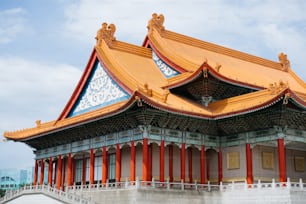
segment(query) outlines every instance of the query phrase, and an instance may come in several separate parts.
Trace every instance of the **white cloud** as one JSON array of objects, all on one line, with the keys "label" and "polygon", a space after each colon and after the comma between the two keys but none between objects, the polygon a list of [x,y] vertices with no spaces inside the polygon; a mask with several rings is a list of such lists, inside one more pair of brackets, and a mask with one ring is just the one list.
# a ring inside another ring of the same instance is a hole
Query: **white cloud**
[{"label": "white cloud", "polygon": [[19,35],[21,35],[22,31],[26,28],[24,24],[26,20],[24,16],[25,16],[26,13],[24,9],[20,8],[12,8],[14,9],[0,10],[0,44],[8,43],[12,41]]}]

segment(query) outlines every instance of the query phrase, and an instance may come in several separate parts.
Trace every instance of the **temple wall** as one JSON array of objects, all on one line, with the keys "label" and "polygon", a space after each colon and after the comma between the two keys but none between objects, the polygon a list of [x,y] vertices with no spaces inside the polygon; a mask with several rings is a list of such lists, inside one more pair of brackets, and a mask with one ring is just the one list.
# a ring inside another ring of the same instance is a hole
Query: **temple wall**
[{"label": "temple wall", "polygon": [[136,159],[134,160],[136,160],[135,163],[136,163],[135,166],[136,170],[135,168],[136,173],[135,171],[135,176],[139,178],[141,181],[142,179],[142,145],[139,143],[138,143],[135,148]]},{"label": "temple wall", "polygon": [[208,171],[206,175],[207,181],[209,181],[213,183],[217,183],[218,181],[218,152],[217,152],[213,149],[208,149],[206,152],[206,167],[207,171]]},{"label": "temple wall", "polygon": [[[268,146],[257,145],[252,149],[253,161],[253,170],[254,182],[257,182],[257,180],[271,182],[272,178],[276,179],[276,181],[277,181],[279,177],[278,170],[278,155],[277,148]],[[263,158],[264,153],[265,154],[267,153],[266,159]]]},{"label": "temple wall", "polygon": [[289,149],[286,149],[286,163],[287,177],[289,177],[294,183],[294,181],[298,181],[301,177],[302,178],[304,182],[306,180],[306,176],[305,169],[306,165],[305,161],[306,155],[306,151],[302,151]]},{"label": "temple wall", "polygon": [[160,166],[160,146],[157,145],[159,144],[154,143],[150,144],[152,145],[152,178],[153,176],[155,180],[159,180],[159,176],[160,172],[159,174],[160,170],[159,172]]},{"label": "temple wall", "polygon": [[180,182],[181,178],[181,170],[180,172],[181,168],[180,153],[180,148],[178,146],[174,145],[173,146],[173,177],[174,181],[176,181]]},{"label": "temple wall", "polygon": [[[223,177],[223,182],[240,181],[244,181],[246,177],[246,150],[245,145],[239,145],[241,146],[227,147],[222,149],[222,157]],[[235,158],[230,158],[230,156],[233,152],[235,154]],[[239,155],[237,159],[238,160],[235,160],[237,155]],[[236,166],[232,168],[231,165],[232,165]],[[230,164],[233,163],[235,164]]]},{"label": "temple wall", "polygon": [[124,146],[121,150],[121,177],[124,181],[126,179],[124,178],[129,178],[130,176],[130,155],[131,157],[130,151],[130,147],[126,145],[127,146]]},{"label": "temple wall", "polygon": [[[193,183],[196,180],[199,184],[200,178],[200,151],[196,148],[192,148],[192,171]],[[188,173],[188,169],[187,167],[187,171]],[[188,175],[187,176],[188,178]]]}]

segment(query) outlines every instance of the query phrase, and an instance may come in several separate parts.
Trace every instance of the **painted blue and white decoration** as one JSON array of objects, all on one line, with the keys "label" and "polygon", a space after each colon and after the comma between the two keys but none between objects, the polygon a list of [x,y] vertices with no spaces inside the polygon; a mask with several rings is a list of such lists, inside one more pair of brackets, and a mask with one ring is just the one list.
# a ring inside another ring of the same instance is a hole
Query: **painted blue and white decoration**
[{"label": "painted blue and white decoration", "polygon": [[123,90],[107,73],[102,65],[96,60],[94,67],[90,76],[87,82],[82,91],[78,100],[69,115],[70,117],[77,115],[100,108],[128,99],[131,96]]},{"label": "painted blue and white decoration", "polygon": [[152,51],[152,58],[153,60],[164,75],[167,78],[169,78],[177,75],[180,74],[180,73],[176,71],[176,70],[172,68],[168,65],[156,55],[156,53]]}]

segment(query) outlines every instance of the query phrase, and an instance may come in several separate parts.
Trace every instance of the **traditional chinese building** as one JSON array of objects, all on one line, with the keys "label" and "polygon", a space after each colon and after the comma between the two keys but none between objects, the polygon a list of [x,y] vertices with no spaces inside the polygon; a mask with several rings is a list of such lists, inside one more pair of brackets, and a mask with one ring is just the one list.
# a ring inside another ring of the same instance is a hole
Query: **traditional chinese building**
[{"label": "traditional chinese building", "polygon": [[[237,181],[245,181],[249,184],[259,181],[270,182],[274,178],[280,182],[285,182],[290,177],[292,181],[306,178],[305,168],[306,148],[306,84],[293,72],[286,54],[280,53],[278,62],[272,61],[176,33],[165,29],[163,15],[154,14],[148,24],[148,33],[141,47],[117,40],[115,36],[115,25],[103,23],[96,37],[97,42],[94,47],[85,70],[70,99],[58,118],[49,122],[36,121],[36,127],[3,133],[7,139],[26,143],[35,150],[35,163],[34,184],[44,184],[44,178],[48,178],[48,184],[59,189],[73,185],[113,182],[125,180],[134,181],[138,178],[143,181],[182,181],[186,183],[215,183]],[[48,169],[47,175],[43,172]]]}]

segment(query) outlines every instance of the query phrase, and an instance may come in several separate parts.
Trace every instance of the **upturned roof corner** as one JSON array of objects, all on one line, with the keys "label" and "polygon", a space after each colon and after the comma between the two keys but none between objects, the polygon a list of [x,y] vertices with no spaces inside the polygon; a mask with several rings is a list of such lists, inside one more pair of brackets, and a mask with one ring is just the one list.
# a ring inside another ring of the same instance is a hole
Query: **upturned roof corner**
[{"label": "upturned roof corner", "polygon": [[164,31],[165,29],[164,24],[163,26],[165,19],[163,14],[161,14],[159,15],[155,13],[154,14],[153,12],[152,17],[148,22],[148,27],[147,25],[149,35],[153,30],[154,27],[157,31],[161,32],[159,31]]},{"label": "upturned roof corner", "polygon": [[96,40],[96,46],[99,46],[99,48],[102,44],[102,40],[104,40],[107,44],[107,45],[111,47],[113,42],[117,40],[116,39],[114,35],[116,30],[116,26],[113,24],[109,24],[109,25],[105,22],[103,22],[101,27],[97,32],[97,34],[95,38]]}]

